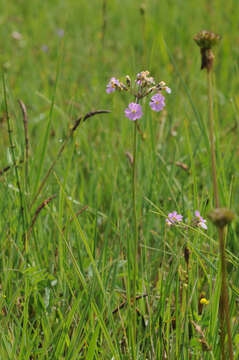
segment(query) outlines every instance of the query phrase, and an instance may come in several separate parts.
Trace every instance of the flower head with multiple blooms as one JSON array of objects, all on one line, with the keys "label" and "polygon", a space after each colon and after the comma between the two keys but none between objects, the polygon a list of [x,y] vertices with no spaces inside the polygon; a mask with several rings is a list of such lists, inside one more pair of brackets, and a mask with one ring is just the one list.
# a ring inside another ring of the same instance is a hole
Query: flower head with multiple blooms
[{"label": "flower head with multiple blooms", "polygon": [[[166,222],[168,226],[175,225],[182,221],[183,220],[183,216],[175,211],[171,212],[173,213],[169,213],[167,219],[166,217]],[[207,220],[203,219],[198,210],[196,210],[195,213],[195,217],[192,222],[192,226],[195,226],[203,228],[203,229],[207,230],[207,226],[206,224]]]},{"label": "flower head with multiple blooms", "polygon": [[107,85],[106,90],[108,94],[113,92],[117,90],[120,91],[128,91],[135,97],[135,102],[131,102],[125,110],[125,116],[134,121],[141,118],[143,114],[141,106],[138,102],[149,95],[154,93],[154,95],[152,96],[149,104],[152,110],[158,112],[164,109],[165,103],[165,98],[162,94],[162,90],[169,94],[171,93],[171,89],[163,81],[159,82],[155,82],[154,78],[150,76],[149,71],[143,71],[138,73],[134,82],[132,82],[130,77],[127,75],[125,84],[114,77],[112,77]]}]

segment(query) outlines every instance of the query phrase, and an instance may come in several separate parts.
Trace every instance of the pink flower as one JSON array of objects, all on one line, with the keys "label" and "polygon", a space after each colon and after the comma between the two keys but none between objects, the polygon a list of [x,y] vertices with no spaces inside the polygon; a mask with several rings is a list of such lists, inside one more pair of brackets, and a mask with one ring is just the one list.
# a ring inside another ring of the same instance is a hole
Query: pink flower
[{"label": "pink flower", "polygon": [[183,220],[183,216],[179,214],[178,215],[176,211],[173,212],[168,214],[168,218],[166,220],[167,225],[170,226],[176,224],[177,222],[181,222]]},{"label": "pink flower", "polygon": [[130,103],[127,109],[125,109],[125,116],[129,118],[130,120],[135,121],[136,119],[140,119],[143,115],[142,109],[140,104],[135,103]]},{"label": "pink flower", "polygon": [[203,227],[202,228],[207,230],[206,220],[202,218],[199,211],[197,209],[195,212],[195,215],[197,219],[197,224],[199,227]]},{"label": "pink flower", "polygon": [[107,93],[111,93],[115,91],[118,85],[119,88],[120,87],[120,83],[119,80],[115,79],[117,78],[112,77],[107,85],[106,90]]},{"label": "pink flower", "polygon": [[150,106],[152,110],[158,112],[162,110],[164,108],[165,104],[164,100],[165,100],[164,96],[162,94],[158,93],[156,95],[152,96],[150,103]]}]

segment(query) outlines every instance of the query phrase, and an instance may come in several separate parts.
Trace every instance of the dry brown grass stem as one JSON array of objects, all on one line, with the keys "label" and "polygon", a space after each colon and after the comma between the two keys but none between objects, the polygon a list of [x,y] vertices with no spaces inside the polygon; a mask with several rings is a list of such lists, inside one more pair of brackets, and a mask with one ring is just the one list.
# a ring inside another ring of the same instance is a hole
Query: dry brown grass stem
[{"label": "dry brown grass stem", "polygon": [[[116,313],[124,307],[125,307],[125,306],[127,303],[127,301],[125,301],[123,302],[115,308],[112,312],[112,314],[115,314]],[[142,294],[144,295],[139,295],[135,297],[135,301],[139,300],[148,296],[148,294]]]},{"label": "dry brown grass stem", "polygon": [[35,212],[35,213],[31,222],[31,224],[29,229],[27,233],[27,234],[28,239],[30,235],[37,219],[37,218],[39,215],[42,209],[47,205],[55,198],[56,198],[56,195],[55,194],[50,197],[44,200],[40,205]]},{"label": "dry brown grass stem", "polygon": [[[4,167],[6,168],[0,169],[0,175],[1,177],[4,173],[13,168],[14,164],[13,166],[9,165],[8,166]],[[20,160],[18,165],[17,163],[16,165],[18,168],[19,164],[23,163],[23,160]]]},{"label": "dry brown grass stem", "polygon": [[34,197],[30,206],[31,209],[33,205],[37,199],[40,193],[44,187],[48,178],[64,150],[69,140],[72,136],[79,126],[81,122],[84,122],[89,118],[99,114],[103,114],[110,113],[110,111],[106,110],[96,110],[98,111],[93,111],[86,114],[83,118],[79,117],[75,122],[73,126],[70,130],[68,135],[59,150],[56,157],[53,161],[42,181]]}]

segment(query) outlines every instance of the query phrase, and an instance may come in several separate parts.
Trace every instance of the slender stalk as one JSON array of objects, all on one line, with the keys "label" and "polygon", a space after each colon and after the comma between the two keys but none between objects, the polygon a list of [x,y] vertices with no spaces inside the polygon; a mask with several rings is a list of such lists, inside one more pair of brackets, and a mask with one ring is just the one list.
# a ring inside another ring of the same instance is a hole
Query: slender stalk
[{"label": "slender stalk", "polygon": [[105,37],[107,22],[107,0],[103,0],[102,7],[102,47],[104,51]]},{"label": "slender stalk", "polygon": [[25,165],[25,181],[27,185],[27,189],[28,187],[28,171],[29,153],[29,140],[28,127],[28,123],[27,110],[25,105],[22,100],[19,99],[18,102],[20,106],[23,116],[24,131],[25,139],[25,159],[24,157]]},{"label": "slender stalk", "polygon": [[133,336],[134,347],[133,351],[135,360],[136,358],[136,284],[138,268],[137,263],[138,240],[138,228],[137,217],[136,194],[136,174],[137,152],[137,119],[134,124],[133,145],[133,153],[132,176],[132,200],[133,210],[134,232],[134,245],[133,250],[134,248],[133,261],[133,289],[132,293],[133,297]]},{"label": "slender stalk", "polygon": [[[224,227],[218,227],[219,237],[220,252],[221,262],[221,273],[222,279],[221,288],[221,292],[222,310],[224,310],[224,313],[222,318],[223,324],[224,326],[224,320],[226,320],[227,331],[228,339],[229,352],[230,360],[233,360],[233,348],[231,332],[230,316],[229,307],[229,299],[227,281],[226,257],[225,254],[225,234]],[[224,345],[223,343],[223,347],[224,349]]]},{"label": "slender stalk", "polygon": [[207,70],[208,90],[209,111],[209,134],[211,151],[211,155],[212,175],[214,194],[214,199],[216,208],[219,208],[219,197],[217,180],[216,165],[216,158],[215,153],[216,155],[215,147],[214,132],[214,128],[213,107],[213,103],[212,82],[212,74],[210,70],[208,72]]},{"label": "slender stalk", "polygon": [[[227,281],[226,259],[225,248],[225,242],[224,227],[218,227],[219,245],[220,249],[221,269],[221,286],[220,305],[219,309],[220,313],[220,323],[221,331],[220,335],[221,339],[221,350],[222,360],[226,360],[225,353],[225,333],[224,329],[225,319],[226,319],[227,330],[229,351],[230,360],[234,359],[233,358],[233,349],[231,331],[230,321],[229,306],[229,299]],[[216,164],[216,155],[214,133],[213,103],[212,84],[212,73],[210,68],[207,72],[208,86],[209,115],[209,133],[211,152],[212,178],[213,182],[214,196],[214,200],[216,208],[220,208],[219,201],[219,196],[217,179]]]}]

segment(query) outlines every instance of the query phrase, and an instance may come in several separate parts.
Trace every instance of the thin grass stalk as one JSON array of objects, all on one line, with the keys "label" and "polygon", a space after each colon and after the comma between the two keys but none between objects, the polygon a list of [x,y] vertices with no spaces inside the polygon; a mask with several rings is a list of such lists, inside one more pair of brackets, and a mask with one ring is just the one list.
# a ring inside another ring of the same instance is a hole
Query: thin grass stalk
[{"label": "thin grass stalk", "polygon": [[104,51],[105,40],[105,36],[107,24],[107,0],[103,0],[102,5],[102,48]]},{"label": "thin grass stalk", "polygon": [[18,102],[20,106],[23,116],[24,133],[25,137],[25,175],[25,179],[27,187],[28,187],[28,170],[29,152],[29,140],[28,127],[28,123],[27,110],[25,105],[22,100],[19,99]]},{"label": "thin grass stalk", "polygon": [[144,3],[143,2],[140,6],[140,13],[142,21],[142,30],[143,48],[143,56],[142,61],[143,59],[143,65],[146,66],[146,51],[147,47],[146,36],[146,18],[145,14],[146,10],[146,7]]},{"label": "thin grass stalk", "polygon": [[225,251],[225,231],[224,227],[220,227],[218,228],[219,238],[220,251],[221,263],[221,277],[222,275],[221,284],[221,294],[222,302],[224,309],[223,323],[225,319],[226,321],[228,340],[229,352],[230,360],[233,360],[233,348],[231,330],[230,316],[229,303],[229,298],[227,280],[226,258]]},{"label": "thin grass stalk", "polygon": [[47,125],[46,128],[43,139],[42,149],[40,157],[40,161],[38,165],[38,172],[37,172],[35,184],[33,192],[34,196],[34,201],[33,199],[31,206],[30,204],[30,208],[38,196],[38,185],[40,181],[41,173],[42,175],[43,166],[47,151],[47,147],[49,138],[53,115],[54,108],[55,104],[56,91],[59,78],[60,74],[61,65],[63,54],[61,57],[60,53],[64,53],[60,49],[57,56],[57,66],[55,80],[54,84],[53,91],[50,108]]},{"label": "thin grass stalk", "polygon": [[[19,194],[20,206],[20,211],[22,222],[23,234],[25,234],[26,228],[25,220],[24,207],[23,195],[21,187],[17,164],[16,159],[14,148],[13,138],[12,137],[12,132],[9,115],[6,90],[5,76],[3,72],[2,74],[2,78],[3,88],[4,98],[6,117],[7,121],[8,133],[10,148],[13,164],[17,186]],[[24,242],[24,246],[25,252],[27,249],[27,241],[25,236],[23,236]]]}]

